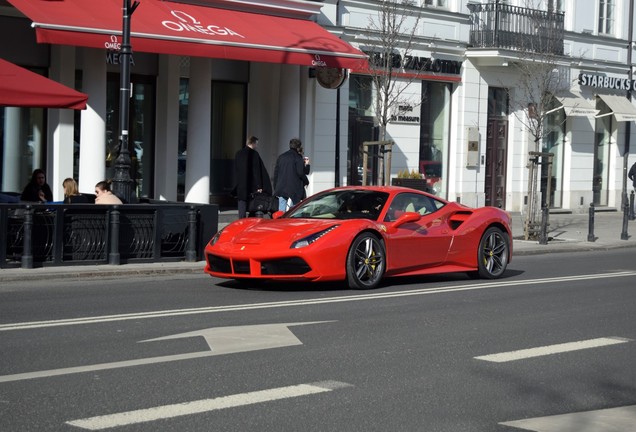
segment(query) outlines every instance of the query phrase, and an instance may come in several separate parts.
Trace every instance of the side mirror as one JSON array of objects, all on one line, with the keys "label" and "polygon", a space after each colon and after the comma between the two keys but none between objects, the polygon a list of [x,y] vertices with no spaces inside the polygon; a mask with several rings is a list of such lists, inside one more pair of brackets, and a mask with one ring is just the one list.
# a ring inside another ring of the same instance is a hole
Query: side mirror
[{"label": "side mirror", "polygon": [[420,220],[422,216],[417,212],[406,212],[403,214],[394,222],[393,227],[396,228],[407,223],[409,223],[416,222]]},{"label": "side mirror", "polygon": [[283,211],[278,210],[272,214],[272,219],[277,219],[281,217],[284,213]]}]

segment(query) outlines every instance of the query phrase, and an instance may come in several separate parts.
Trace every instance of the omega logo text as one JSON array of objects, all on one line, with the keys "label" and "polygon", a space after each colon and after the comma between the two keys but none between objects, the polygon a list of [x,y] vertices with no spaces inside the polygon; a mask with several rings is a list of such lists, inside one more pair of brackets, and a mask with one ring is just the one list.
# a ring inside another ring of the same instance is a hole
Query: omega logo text
[{"label": "omega logo text", "polygon": [[203,24],[192,16],[184,12],[174,10],[170,13],[179,21],[163,21],[162,25],[168,29],[177,32],[192,32],[199,33],[211,36],[235,36],[243,38],[245,37],[227,27],[218,26],[213,24]]}]

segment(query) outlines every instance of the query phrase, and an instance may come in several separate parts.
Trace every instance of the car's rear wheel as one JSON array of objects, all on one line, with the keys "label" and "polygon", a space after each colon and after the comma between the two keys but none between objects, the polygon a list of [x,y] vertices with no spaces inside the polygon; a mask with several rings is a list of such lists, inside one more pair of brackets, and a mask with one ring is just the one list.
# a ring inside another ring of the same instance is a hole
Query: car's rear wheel
[{"label": "car's rear wheel", "polygon": [[499,228],[494,227],[490,227],[484,233],[480,241],[478,252],[478,276],[485,279],[496,279],[503,275],[507,267],[510,248],[510,240],[508,234],[503,231]]},{"label": "car's rear wheel", "polygon": [[376,236],[369,232],[363,233],[356,237],[352,243],[348,253],[346,266],[347,280],[351,289],[373,289],[377,287],[381,280],[385,270],[386,262],[386,255],[383,242]]}]

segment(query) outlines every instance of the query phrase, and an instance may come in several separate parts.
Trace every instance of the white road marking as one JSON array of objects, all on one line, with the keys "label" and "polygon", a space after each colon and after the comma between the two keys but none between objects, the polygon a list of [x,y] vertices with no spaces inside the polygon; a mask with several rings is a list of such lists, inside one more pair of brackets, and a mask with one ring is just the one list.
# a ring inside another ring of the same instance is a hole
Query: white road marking
[{"label": "white road marking", "polygon": [[599,338],[581,341],[566,343],[552,345],[533,348],[487,355],[475,357],[475,359],[500,363],[513,361],[535,357],[544,356],[561,353],[580,350],[595,348],[630,342],[630,339],[615,337],[609,337],[607,338]]},{"label": "white road marking", "polygon": [[374,293],[314,299],[247,304],[158,311],[66,319],[6,324],[0,325],[0,331],[9,331],[72,325],[84,325],[98,323],[156,318],[237,311],[301,306],[321,304],[374,300],[398,297],[414,296],[497,288],[571,282],[583,280],[593,280],[636,276],[636,271],[624,271],[612,273],[583,275],[538,279],[507,281],[501,280],[438,288],[429,288],[381,293]]},{"label": "white road marking", "polygon": [[303,325],[318,324],[333,321],[319,321],[315,322],[280,323],[270,324],[208,328],[197,331],[167,336],[144,341],[149,342],[194,337],[204,337],[211,351],[205,351],[171,355],[105,363],[65,368],[30,372],[0,376],[0,383],[11,382],[33,379],[121,368],[194,359],[234,353],[302,345],[301,341],[294,335],[288,327]]},{"label": "white road marking", "polygon": [[222,397],[161,406],[144,409],[69,421],[66,424],[88,430],[99,430],[183,416],[242,406],[323,393],[352,386],[351,384],[334,381],[319,382],[283,387],[226,396]]},{"label": "white road marking", "polygon": [[534,418],[500,423],[502,425],[509,426],[535,432],[574,432],[591,431],[614,432],[624,432],[636,430],[636,405],[630,406],[598,410]]}]

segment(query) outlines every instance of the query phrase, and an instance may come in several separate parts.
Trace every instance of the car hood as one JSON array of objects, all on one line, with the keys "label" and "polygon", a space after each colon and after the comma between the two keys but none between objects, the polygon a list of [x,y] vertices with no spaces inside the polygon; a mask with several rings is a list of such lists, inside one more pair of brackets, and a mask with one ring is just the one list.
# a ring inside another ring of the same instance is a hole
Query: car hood
[{"label": "car hood", "polygon": [[[278,242],[292,242],[335,225],[340,225],[344,221],[335,220],[290,219],[282,218],[280,219],[246,219],[242,220],[231,228],[232,237],[230,241],[235,244],[275,244]],[[244,226],[242,229],[238,227],[239,223]]]}]

